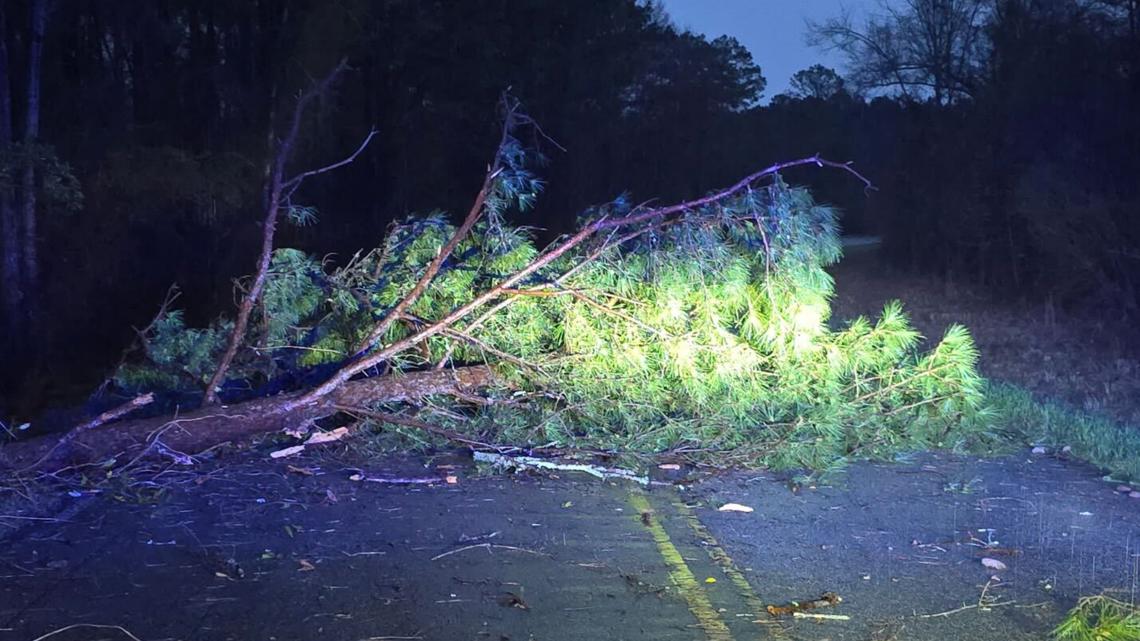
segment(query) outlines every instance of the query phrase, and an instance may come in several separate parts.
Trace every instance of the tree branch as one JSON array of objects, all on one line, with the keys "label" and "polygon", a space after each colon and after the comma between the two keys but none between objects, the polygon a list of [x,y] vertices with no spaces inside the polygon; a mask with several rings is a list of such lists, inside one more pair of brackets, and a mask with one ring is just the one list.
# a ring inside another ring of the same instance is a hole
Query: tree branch
[{"label": "tree branch", "polygon": [[492,162],[473,204],[463,222],[429,265],[419,280],[407,295],[381,319],[358,348],[356,353],[361,354],[372,348],[396,320],[400,318],[408,308],[418,300],[438,273],[443,264],[482,216],[484,205],[494,186],[494,182],[502,172],[502,156],[516,122],[517,104],[504,95],[502,101],[505,113],[500,142]]},{"label": "tree branch", "polygon": [[378,134],[377,130],[373,127],[354,152],[347,157],[337,162],[317,169],[304,172],[288,180],[283,184],[283,188],[288,189],[287,198],[293,194],[305,178],[328,172],[352,163],[365,149],[370,143],[374,136]]},{"label": "tree branch", "polygon": [[[253,310],[261,295],[267,281],[274,248],[274,238],[282,204],[288,197],[284,192],[286,188],[284,173],[299,135],[302,120],[309,103],[317,97],[326,93],[340,74],[347,69],[347,61],[343,58],[328,75],[300,95],[295,105],[287,135],[279,144],[275,153],[269,178],[267,200],[262,233],[262,243],[254,279],[239,305],[238,314],[228,340],[226,348],[204,393],[202,405],[216,404],[219,389],[244,339]],[[371,140],[371,132],[364,144]],[[350,159],[357,156],[359,149]]]}]

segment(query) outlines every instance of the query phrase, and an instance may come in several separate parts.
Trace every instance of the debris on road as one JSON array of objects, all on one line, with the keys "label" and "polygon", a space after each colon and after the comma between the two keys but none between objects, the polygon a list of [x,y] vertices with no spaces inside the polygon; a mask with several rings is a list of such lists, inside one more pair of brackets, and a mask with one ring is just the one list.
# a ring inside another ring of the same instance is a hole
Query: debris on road
[{"label": "debris on road", "polygon": [[810,610],[834,606],[842,602],[842,598],[837,594],[833,592],[824,592],[819,598],[803,602],[795,601],[791,601],[786,604],[781,606],[773,605],[768,605],[766,609],[770,616],[776,617],[792,615]]}]

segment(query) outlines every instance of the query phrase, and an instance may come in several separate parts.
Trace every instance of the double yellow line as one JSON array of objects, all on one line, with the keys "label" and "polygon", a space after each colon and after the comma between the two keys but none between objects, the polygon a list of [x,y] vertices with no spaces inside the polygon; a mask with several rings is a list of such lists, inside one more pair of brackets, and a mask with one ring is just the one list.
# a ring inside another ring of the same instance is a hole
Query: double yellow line
[{"label": "double yellow line", "polygon": [[[669,569],[670,578],[686,602],[689,609],[710,641],[735,641],[732,633],[712,604],[701,582],[697,580],[682,556],[657,518],[645,494],[635,490],[630,496],[630,502],[654,540],[660,555]],[[722,570],[736,588],[757,622],[776,639],[788,639],[786,632],[775,622],[768,624],[769,619],[762,601],[722,547],[688,507],[679,502],[674,504],[683,519],[701,540],[710,557]]]}]

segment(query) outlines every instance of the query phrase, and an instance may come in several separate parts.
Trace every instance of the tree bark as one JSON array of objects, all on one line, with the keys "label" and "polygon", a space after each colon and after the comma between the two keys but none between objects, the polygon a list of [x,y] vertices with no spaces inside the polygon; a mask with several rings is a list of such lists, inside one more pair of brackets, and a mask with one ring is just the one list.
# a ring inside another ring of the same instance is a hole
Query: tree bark
[{"label": "tree bark", "polygon": [[288,411],[289,404],[299,393],[281,395],[228,406],[212,406],[175,417],[167,416],[117,422],[75,432],[71,437],[48,437],[6,444],[0,448],[0,471],[29,473],[37,469],[54,472],[62,467],[105,461],[113,456],[120,466],[141,455],[159,456],[166,452],[193,455],[224,443],[242,440],[259,434],[304,425],[336,413],[337,406],[360,407],[379,402],[406,402],[437,394],[470,395],[497,382],[490,366],[481,365],[440,371],[430,370],[351,381],[317,403],[307,405],[300,410]]},{"label": "tree bark", "polygon": [[21,199],[23,292],[25,305],[31,328],[35,326],[34,318],[37,314],[39,269],[37,241],[35,162],[33,148],[39,137],[40,98],[42,57],[48,10],[47,0],[31,0],[31,26],[28,59],[28,74],[23,139],[25,158],[20,187]]},{"label": "tree bark", "polygon": [[[0,265],[0,294],[7,336],[5,347],[15,347],[17,336],[22,333],[22,281],[18,218],[12,191],[8,189],[0,189]],[[6,13],[4,5],[0,2],[0,154],[6,155],[12,151],[13,135],[11,81],[7,43]]]}]

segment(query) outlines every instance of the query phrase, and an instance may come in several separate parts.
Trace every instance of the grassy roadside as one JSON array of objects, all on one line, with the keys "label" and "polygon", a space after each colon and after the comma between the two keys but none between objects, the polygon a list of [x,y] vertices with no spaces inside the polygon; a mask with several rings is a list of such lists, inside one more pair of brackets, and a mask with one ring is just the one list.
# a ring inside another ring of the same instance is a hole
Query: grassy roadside
[{"label": "grassy roadside", "polygon": [[1135,332],[1124,323],[1095,317],[1066,314],[1047,305],[997,299],[967,287],[936,277],[902,273],[881,263],[876,245],[865,243],[846,247],[844,259],[831,271],[837,282],[832,321],[838,325],[860,314],[874,314],[888,299],[901,299],[913,325],[928,337],[938,337],[950,323],[962,323],[972,332],[980,353],[980,368],[990,381],[987,396],[994,413],[994,430],[1020,445],[1041,445],[1052,451],[1068,447],[1072,455],[1098,467],[1116,478],[1140,482],[1140,352],[1136,349]]}]

